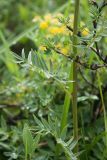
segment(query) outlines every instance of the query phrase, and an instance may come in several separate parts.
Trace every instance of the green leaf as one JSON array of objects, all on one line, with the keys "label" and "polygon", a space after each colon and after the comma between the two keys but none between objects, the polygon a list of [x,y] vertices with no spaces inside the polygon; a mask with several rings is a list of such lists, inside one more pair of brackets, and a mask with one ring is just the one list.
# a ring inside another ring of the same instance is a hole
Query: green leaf
[{"label": "green leaf", "polygon": [[37,135],[34,139],[33,145],[34,149],[36,149],[40,140],[40,134],[37,134]]},{"label": "green leaf", "polygon": [[35,115],[34,114],[34,119],[37,125],[42,129],[44,129],[44,126],[38,118],[37,119]]},{"label": "green leaf", "polygon": [[32,64],[32,55],[31,50],[28,55],[28,64],[32,65],[30,64]]},{"label": "green leaf", "polygon": [[23,140],[25,148],[26,155],[29,155],[27,154],[31,155],[32,155],[32,154],[34,150],[34,146],[33,145],[34,143],[32,135],[27,124],[24,125],[23,134]]},{"label": "green leaf", "polygon": [[2,115],[1,118],[1,128],[5,131],[7,131],[7,126],[6,121]]}]

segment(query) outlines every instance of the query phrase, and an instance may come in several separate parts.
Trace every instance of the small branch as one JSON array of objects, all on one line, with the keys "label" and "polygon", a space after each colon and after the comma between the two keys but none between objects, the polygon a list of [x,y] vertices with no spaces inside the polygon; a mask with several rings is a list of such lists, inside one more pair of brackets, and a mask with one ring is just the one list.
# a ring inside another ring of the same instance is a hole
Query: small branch
[{"label": "small branch", "polygon": [[103,9],[107,6],[107,2],[104,1],[102,5],[99,9],[99,13],[101,13]]},{"label": "small branch", "polygon": [[[73,29],[68,25],[66,25],[66,28],[73,33]],[[81,37],[81,33],[82,32],[78,31],[77,36]]]},{"label": "small branch", "polygon": [[43,147],[48,145],[48,143],[46,142],[42,142],[38,144],[39,147]]},{"label": "small branch", "polygon": [[64,55],[61,51],[53,47],[52,49],[57,53],[64,56],[65,57],[69,60],[72,61],[74,61],[82,66],[87,69],[94,70],[101,69],[99,68],[107,67],[107,64],[99,65],[101,64],[92,64],[90,65],[86,63],[84,63],[80,61],[80,57],[78,55],[76,58],[72,58],[72,57],[68,55]]},{"label": "small branch", "polygon": [[[98,7],[98,4],[97,6],[97,8],[99,8],[98,12],[99,12],[98,18],[93,21],[94,32],[93,37],[93,39],[96,35],[96,32],[98,24],[99,19],[101,15],[102,14],[100,14],[105,6],[107,6],[107,2],[106,4],[105,0],[103,1],[105,2],[103,2],[101,7]],[[102,56],[101,52],[100,54],[100,48],[99,50],[98,44],[99,43],[95,42],[96,52],[95,52],[101,60],[105,63],[107,63],[106,57]],[[97,4],[96,2],[95,3]]]},{"label": "small branch", "polygon": [[[99,19],[101,15],[102,10],[107,6],[107,2],[105,2],[105,0],[104,1],[101,6],[102,7],[99,7],[97,2],[93,0],[91,2],[91,3],[98,8],[99,15],[98,16],[96,21],[96,19],[94,20],[93,21],[94,32],[93,37],[97,36],[96,35],[96,31]],[[101,60],[105,63],[107,64],[107,56],[104,57],[103,54],[100,53],[100,48],[99,50],[98,44],[96,41],[95,44],[96,49],[92,47],[90,47],[91,50],[96,53],[100,60]],[[70,26],[66,25],[67,29],[71,31],[72,33],[73,31],[73,30]],[[78,31],[77,36],[81,37],[81,35],[82,35],[80,31]],[[82,40],[82,44],[88,46],[87,42],[83,41]]]},{"label": "small branch", "polygon": [[80,68],[79,69],[80,75],[81,75],[85,82],[91,86],[91,87],[96,89],[97,91],[98,89],[95,85],[88,81],[82,72]]},{"label": "small branch", "polygon": [[94,0],[90,1],[90,3],[91,3],[96,7],[98,8],[99,7],[96,1]]},{"label": "small branch", "polygon": [[100,8],[98,4],[95,0],[91,0],[90,3],[94,5],[98,10],[99,8],[99,13],[101,13],[103,9],[107,6],[107,2],[104,0]]},{"label": "small branch", "polygon": [[[89,48],[92,50],[96,55],[97,53],[97,55],[99,58],[101,60],[105,63],[107,64],[107,57],[102,56],[102,53],[101,55],[100,51],[98,47],[98,45],[95,41],[96,49],[92,47]],[[72,33],[73,31],[73,29],[69,26],[68,25],[66,26],[68,30],[69,29]],[[82,41],[82,45],[88,46],[87,42],[86,41]],[[80,31],[79,30],[77,36],[80,37],[82,36],[80,35],[82,35]]]},{"label": "small branch", "polygon": [[73,29],[68,25],[66,25],[67,29],[72,32],[73,32]]},{"label": "small branch", "polygon": [[3,103],[1,104],[0,105],[0,109],[9,107],[10,109],[11,107],[14,108],[21,107],[23,105],[19,104],[11,104]]}]

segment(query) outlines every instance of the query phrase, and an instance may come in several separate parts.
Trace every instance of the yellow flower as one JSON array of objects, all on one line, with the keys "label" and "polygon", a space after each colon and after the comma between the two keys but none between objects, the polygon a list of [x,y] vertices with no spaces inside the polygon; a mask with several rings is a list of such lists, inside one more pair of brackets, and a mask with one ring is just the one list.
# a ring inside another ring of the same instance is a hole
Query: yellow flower
[{"label": "yellow flower", "polygon": [[46,47],[44,46],[41,46],[40,45],[39,50],[43,51],[46,51]]},{"label": "yellow flower", "polygon": [[63,26],[59,27],[51,27],[49,28],[49,32],[54,35],[59,34],[63,33],[61,34],[65,33],[65,27]]},{"label": "yellow flower", "polygon": [[66,33],[66,27],[65,26],[61,26],[60,29],[60,33]]},{"label": "yellow flower", "polygon": [[59,33],[59,28],[57,27],[50,27],[49,30],[50,33],[55,35]]},{"label": "yellow flower", "polygon": [[40,24],[40,29],[47,29],[48,27],[48,22],[44,21],[43,20]]},{"label": "yellow flower", "polygon": [[89,29],[88,28],[84,28],[83,32],[82,30],[82,35],[84,36],[88,36],[89,34]]},{"label": "yellow flower", "polygon": [[61,50],[62,54],[67,55],[69,50],[68,47],[63,48]]}]

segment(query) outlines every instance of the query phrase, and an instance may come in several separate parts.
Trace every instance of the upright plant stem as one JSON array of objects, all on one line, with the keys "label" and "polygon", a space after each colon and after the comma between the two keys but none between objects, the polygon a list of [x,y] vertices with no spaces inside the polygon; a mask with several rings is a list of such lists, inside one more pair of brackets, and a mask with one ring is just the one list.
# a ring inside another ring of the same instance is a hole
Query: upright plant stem
[{"label": "upright plant stem", "polygon": [[98,83],[100,94],[102,106],[104,115],[104,119],[105,129],[106,134],[105,138],[106,152],[107,154],[107,118],[105,106],[104,101],[102,90],[100,76],[98,72],[97,71]]},{"label": "upright plant stem", "polygon": [[[66,93],[63,109],[62,119],[61,124],[61,132],[67,124],[68,111],[69,109],[71,96],[70,94],[73,93],[72,96],[72,104],[73,108],[72,106],[73,116],[73,120],[74,136],[75,140],[78,140],[78,125],[77,110],[77,65],[75,62],[71,63],[71,66],[69,76],[69,80],[73,80],[74,81],[73,83],[69,85],[69,95],[68,93]],[[78,30],[78,24],[79,10],[79,6],[80,0],[75,0],[75,9],[74,20],[73,35],[73,54],[74,52],[76,58],[77,53],[77,46],[76,48],[77,42],[77,35],[76,37]],[[77,149],[76,150],[77,152]]]},{"label": "upright plant stem", "polygon": [[[73,82],[74,80],[73,87],[72,102],[73,119],[73,121],[74,135],[74,139],[77,140],[78,140],[78,122],[77,107],[77,65],[74,61],[73,63]],[[78,28],[78,24],[79,10],[80,0],[75,0],[75,10],[74,19],[73,34],[73,53],[76,55],[74,55],[76,58],[78,50],[77,49],[77,45],[76,47],[77,43],[77,38]],[[78,146],[76,146],[75,150],[77,153],[78,149]]]}]

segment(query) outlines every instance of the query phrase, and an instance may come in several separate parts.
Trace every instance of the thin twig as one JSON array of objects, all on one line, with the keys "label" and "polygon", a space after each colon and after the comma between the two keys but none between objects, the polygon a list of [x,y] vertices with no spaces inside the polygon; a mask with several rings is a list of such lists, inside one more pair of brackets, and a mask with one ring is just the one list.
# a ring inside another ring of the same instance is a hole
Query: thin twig
[{"label": "thin twig", "polygon": [[23,106],[22,104],[13,104],[1,103],[0,105],[0,109],[5,108],[12,108],[10,107],[15,108]]},{"label": "thin twig", "polygon": [[[97,43],[95,41],[96,47],[96,49],[92,47],[89,47],[93,52],[97,54],[97,55],[100,59],[101,60],[105,63],[107,64],[107,58],[103,56],[102,55],[99,50],[98,47]],[[86,41],[82,41],[82,45],[88,46],[88,43]],[[68,30],[69,29],[72,33],[73,31],[73,29],[69,26],[68,25],[66,26]],[[79,30],[77,36],[80,37],[81,37],[81,32]]]},{"label": "thin twig", "polygon": [[[93,37],[97,36],[96,35],[96,32],[98,24],[101,14],[101,13],[105,6],[107,6],[107,3],[104,1],[106,0],[104,0],[101,6],[102,7],[96,7],[100,9],[98,9],[99,14],[97,18],[97,20],[96,18],[93,22],[94,32]],[[99,57],[104,63],[107,63],[107,59],[106,61],[107,58],[101,55],[104,55],[100,53],[100,50],[97,42],[95,42],[96,52],[96,53]]]},{"label": "thin twig", "polygon": [[[96,31],[99,19],[101,15],[100,13],[101,13],[105,6],[106,7],[107,6],[107,2],[103,1],[105,2],[103,2],[101,7],[98,6],[97,2],[93,0],[94,1],[91,1],[92,4],[98,8],[99,15],[98,16],[97,20],[95,20],[97,19],[93,20],[94,32],[93,38],[94,37],[96,36]],[[98,45],[98,44],[96,41],[95,44],[96,49],[92,47],[90,47],[91,50],[95,53],[96,53],[100,60],[101,60],[105,63],[107,64],[107,56],[104,57],[102,53],[101,55]],[[73,29],[68,25],[66,25],[67,29],[72,32],[73,32]],[[88,45],[86,41],[82,41],[82,44],[86,46],[88,46]],[[78,31],[77,36],[81,37],[81,35],[82,35],[80,31]]]},{"label": "thin twig", "polygon": [[82,76],[83,80],[93,88],[95,88],[97,90],[99,89],[93,84],[89,81],[88,81],[82,72],[80,68],[79,69],[80,75]]},{"label": "thin twig", "polygon": [[74,61],[82,66],[87,69],[94,70],[101,69],[99,68],[107,67],[107,64],[99,65],[101,64],[94,64],[88,65],[90,64],[86,63],[80,61],[80,57],[78,56],[75,58],[72,57],[68,55],[63,54],[61,51],[53,47],[52,49],[59,54],[62,55],[68,59],[68,60],[73,61]]}]

